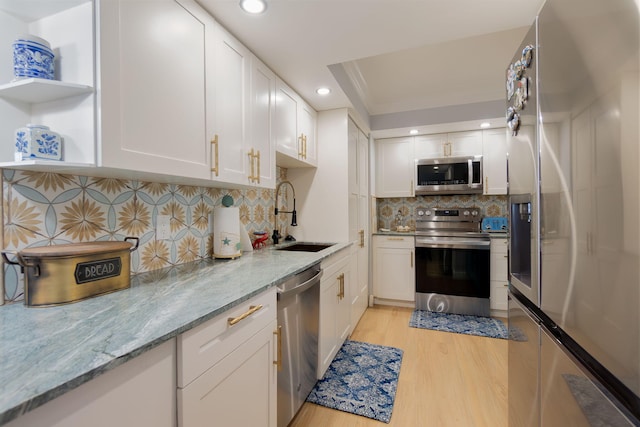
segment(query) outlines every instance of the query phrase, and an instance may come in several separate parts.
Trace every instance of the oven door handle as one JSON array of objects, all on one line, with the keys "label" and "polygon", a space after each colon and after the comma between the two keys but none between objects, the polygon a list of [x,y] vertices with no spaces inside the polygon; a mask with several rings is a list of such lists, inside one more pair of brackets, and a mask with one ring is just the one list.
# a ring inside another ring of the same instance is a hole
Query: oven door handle
[{"label": "oven door handle", "polygon": [[416,240],[416,248],[442,248],[465,249],[471,249],[490,250],[490,241],[483,240],[479,241],[475,239],[465,239],[463,240],[457,239],[455,240],[422,241]]}]

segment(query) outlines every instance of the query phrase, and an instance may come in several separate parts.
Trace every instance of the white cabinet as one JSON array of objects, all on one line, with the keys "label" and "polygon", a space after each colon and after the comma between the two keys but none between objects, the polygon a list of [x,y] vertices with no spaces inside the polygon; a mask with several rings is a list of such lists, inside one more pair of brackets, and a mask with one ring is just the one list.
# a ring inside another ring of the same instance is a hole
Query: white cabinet
[{"label": "white cabinet", "polygon": [[98,2],[96,41],[98,48],[98,98],[99,112],[97,165],[104,167],[203,179],[210,179],[210,141],[214,138],[212,118],[213,75],[215,20],[191,0],[144,2],[130,0]]},{"label": "white cabinet", "polygon": [[104,427],[121,426],[133,426],[176,427],[176,369],[175,338],[168,341],[113,369],[8,423],[5,427],[65,427],[88,426]]},{"label": "white cabinet", "polygon": [[482,130],[482,144],[483,164],[484,186],[483,194],[488,195],[502,195],[507,194],[507,157],[506,128],[500,128],[496,129]]},{"label": "white cabinet", "polygon": [[404,301],[415,301],[415,240],[413,236],[377,235],[373,235],[373,296],[377,298]]},{"label": "white cabinet", "polygon": [[414,141],[413,137],[397,138],[381,139],[376,141],[376,196],[380,198],[391,197],[414,197],[414,188],[413,175],[415,167],[414,158]]},{"label": "white cabinet", "polygon": [[349,251],[345,249],[322,261],[323,274],[320,286],[320,311],[318,350],[318,368],[317,377],[321,379],[350,332],[350,320],[351,308],[349,292],[350,286],[350,273],[349,269],[350,261]]},{"label": "white cabinet", "polygon": [[415,159],[423,159],[447,157],[456,157],[473,156],[482,154],[482,131],[466,131],[464,132],[457,132],[437,134],[425,135],[415,137]]},{"label": "white cabinet", "polygon": [[317,149],[316,145],[317,131],[317,112],[302,100],[297,93],[281,80],[277,78],[276,87],[275,133],[277,160],[278,165],[285,167],[311,167],[317,165]]},{"label": "white cabinet", "polygon": [[223,28],[217,25],[215,42],[216,46],[215,75],[213,79],[215,83],[215,142],[212,149],[212,165],[213,179],[227,183],[250,185],[275,188],[275,146],[272,140],[272,121],[275,111],[275,74],[261,62],[243,45]]},{"label": "white cabinet", "polygon": [[364,132],[358,128],[350,117],[348,125],[349,211],[349,240],[352,244],[350,293],[352,310],[351,317],[351,328],[354,328],[368,306],[369,250],[369,232],[368,161],[369,149],[368,138]]},{"label": "white cabinet", "polygon": [[492,237],[490,249],[490,306],[491,310],[500,310],[506,312],[507,308],[508,280],[508,240],[505,238]]},{"label": "white cabinet", "polygon": [[276,300],[275,287],[177,337],[178,373],[177,379],[178,426],[183,427],[210,425],[213,419],[218,425],[239,426],[264,426],[275,427],[277,420],[276,414],[277,368],[277,352],[274,343],[277,325],[276,318]]},{"label": "white cabinet", "polygon": [[[26,2],[6,2],[0,5],[0,141],[0,160],[2,167],[39,165],[94,166],[96,162],[95,139],[94,135],[95,121],[94,63],[93,6],[91,1],[53,2],[47,0]],[[26,79],[13,82],[12,51],[13,40],[20,34],[32,34],[43,38],[49,42],[56,55],[55,80]],[[45,160],[14,162],[14,131],[29,123],[46,125],[64,137],[62,162]],[[5,12],[4,7],[10,8]]]}]

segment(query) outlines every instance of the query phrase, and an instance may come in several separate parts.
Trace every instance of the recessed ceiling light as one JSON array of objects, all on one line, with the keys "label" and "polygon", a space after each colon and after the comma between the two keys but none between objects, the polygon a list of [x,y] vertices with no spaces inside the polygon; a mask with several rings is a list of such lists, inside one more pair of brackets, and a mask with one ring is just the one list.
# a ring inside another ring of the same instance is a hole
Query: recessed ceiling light
[{"label": "recessed ceiling light", "polygon": [[418,134],[418,130],[417,129],[413,129],[408,132],[412,135],[414,135]]},{"label": "recessed ceiling light", "polygon": [[487,128],[491,127],[491,124],[488,122],[484,122],[480,124],[480,128]]},{"label": "recessed ceiling light", "polygon": [[325,87],[321,87],[316,90],[316,93],[320,95],[328,95],[331,91],[330,89]]},{"label": "recessed ceiling light", "polygon": [[266,9],[266,0],[240,0],[240,7],[248,13],[254,14],[258,14],[263,13]]}]

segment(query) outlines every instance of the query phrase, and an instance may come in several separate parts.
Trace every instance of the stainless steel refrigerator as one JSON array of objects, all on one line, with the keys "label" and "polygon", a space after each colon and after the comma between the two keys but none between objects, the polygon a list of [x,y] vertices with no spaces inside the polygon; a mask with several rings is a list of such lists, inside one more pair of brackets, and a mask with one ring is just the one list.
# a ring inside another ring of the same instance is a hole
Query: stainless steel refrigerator
[{"label": "stainless steel refrigerator", "polygon": [[509,260],[509,426],[640,426],[640,124],[640,10],[638,0],[547,0],[506,71],[507,104],[510,231]]}]

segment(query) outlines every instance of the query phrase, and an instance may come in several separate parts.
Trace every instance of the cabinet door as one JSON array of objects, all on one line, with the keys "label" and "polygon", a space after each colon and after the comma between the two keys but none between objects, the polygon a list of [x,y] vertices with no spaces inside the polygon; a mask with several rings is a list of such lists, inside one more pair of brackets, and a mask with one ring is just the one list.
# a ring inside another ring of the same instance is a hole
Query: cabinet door
[{"label": "cabinet door", "polygon": [[98,86],[100,113],[98,164],[101,166],[195,178],[210,179],[209,155],[211,134],[209,103],[210,89],[206,75],[211,70],[215,21],[194,2],[183,1],[144,2],[129,0],[99,2],[100,31],[98,35],[100,76]]},{"label": "cabinet door", "polygon": [[337,278],[324,275],[321,282],[320,303],[319,340],[318,345],[318,378],[322,378],[325,372],[339,348],[337,336],[336,332],[337,328],[337,315],[339,296],[339,283]]},{"label": "cabinet door", "polygon": [[447,143],[448,141],[447,134],[433,134],[429,135],[422,135],[414,137],[414,145],[415,159],[425,159],[440,158],[445,156],[448,149]]},{"label": "cabinet door", "polygon": [[413,171],[415,168],[413,160],[413,137],[395,138],[380,140],[377,141],[376,160],[377,169],[376,175],[376,189],[378,197],[412,197],[414,192],[413,175]]},{"label": "cabinet door", "polygon": [[468,131],[466,132],[457,132],[448,134],[448,138],[450,145],[448,155],[452,157],[473,156],[482,154],[482,131]]},{"label": "cabinet door", "polygon": [[278,78],[276,84],[276,93],[275,104],[276,108],[275,115],[275,127],[276,151],[294,159],[298,159],[298,132],[297,128],[298,118],[298,98],[294,91]]},{"label": "cabinet door", "polygon": [[484,185],[484,195],[498,195],[507,194],[507,161],[506,128],[483,130],[483,163]]},{"label": "cabinet door", "polygon": [[508,310],[508,264],[507,253],[508,243],[507,239],[495,238],[491,238],[490,273],[490,308],[493,310]]},{"label": "cabinet door", "polygon": [[93,426],[97,427],[136,426],[174,427],[176,418],[176,372],[175,340],[172,339],[113,369],[8,423],[5,427],[62,427]]},{"label": "cabinet door", "polygon": [[236,39],[221,27],[217,25],[216,38],[215,82],[216,86],[216,123],[215,132],[218,137],[218,152],[213,154],[213,167],[218,169],[212,178],[231,183],[247,184],[249,160],[245,150],[248,138],[247,129],[247,111],[249,103],[249,70],[251,58],[251,53]]},{"label": "cabinet door", "polygon": [[298,116],[300,121],[299,126],[299,137],[301,137],[298,144],[301,144],[299,158],[304,162],[316,167],[317,163],[317,112],[302,100],[299,101],[300,110]]},{"label": "cabinet door", "polygon": [[373,259],[373,296],[380,298],[407,301],[415,301],[415,254],[413,238],[394,236],[374,236]]},{"label": "cabinet door", "polygon": [[273,126],[275,114],[275,86],[276,78],[274,73],[264,64],[253,56],[251,64],[251,101],[250,105],[251,111],[250,130],[251,134],[250,147],[259,153],[259,158],[249,159],[255,163],[249,167],[251,176],[259,176],[260,179],[251,181],[260,187],[275,188],[276,180],[275,145]]},{"label": "cabinet door", "polygon": [[276,416],[277,368],[274,364],[275,357],[274,338],[277,323],[274,319],[271,323],[183,389],[178,389],[178,426],[183,427],[199,427],[207,425],[236,426],[254,426],[275,427],[277,420]]}]

